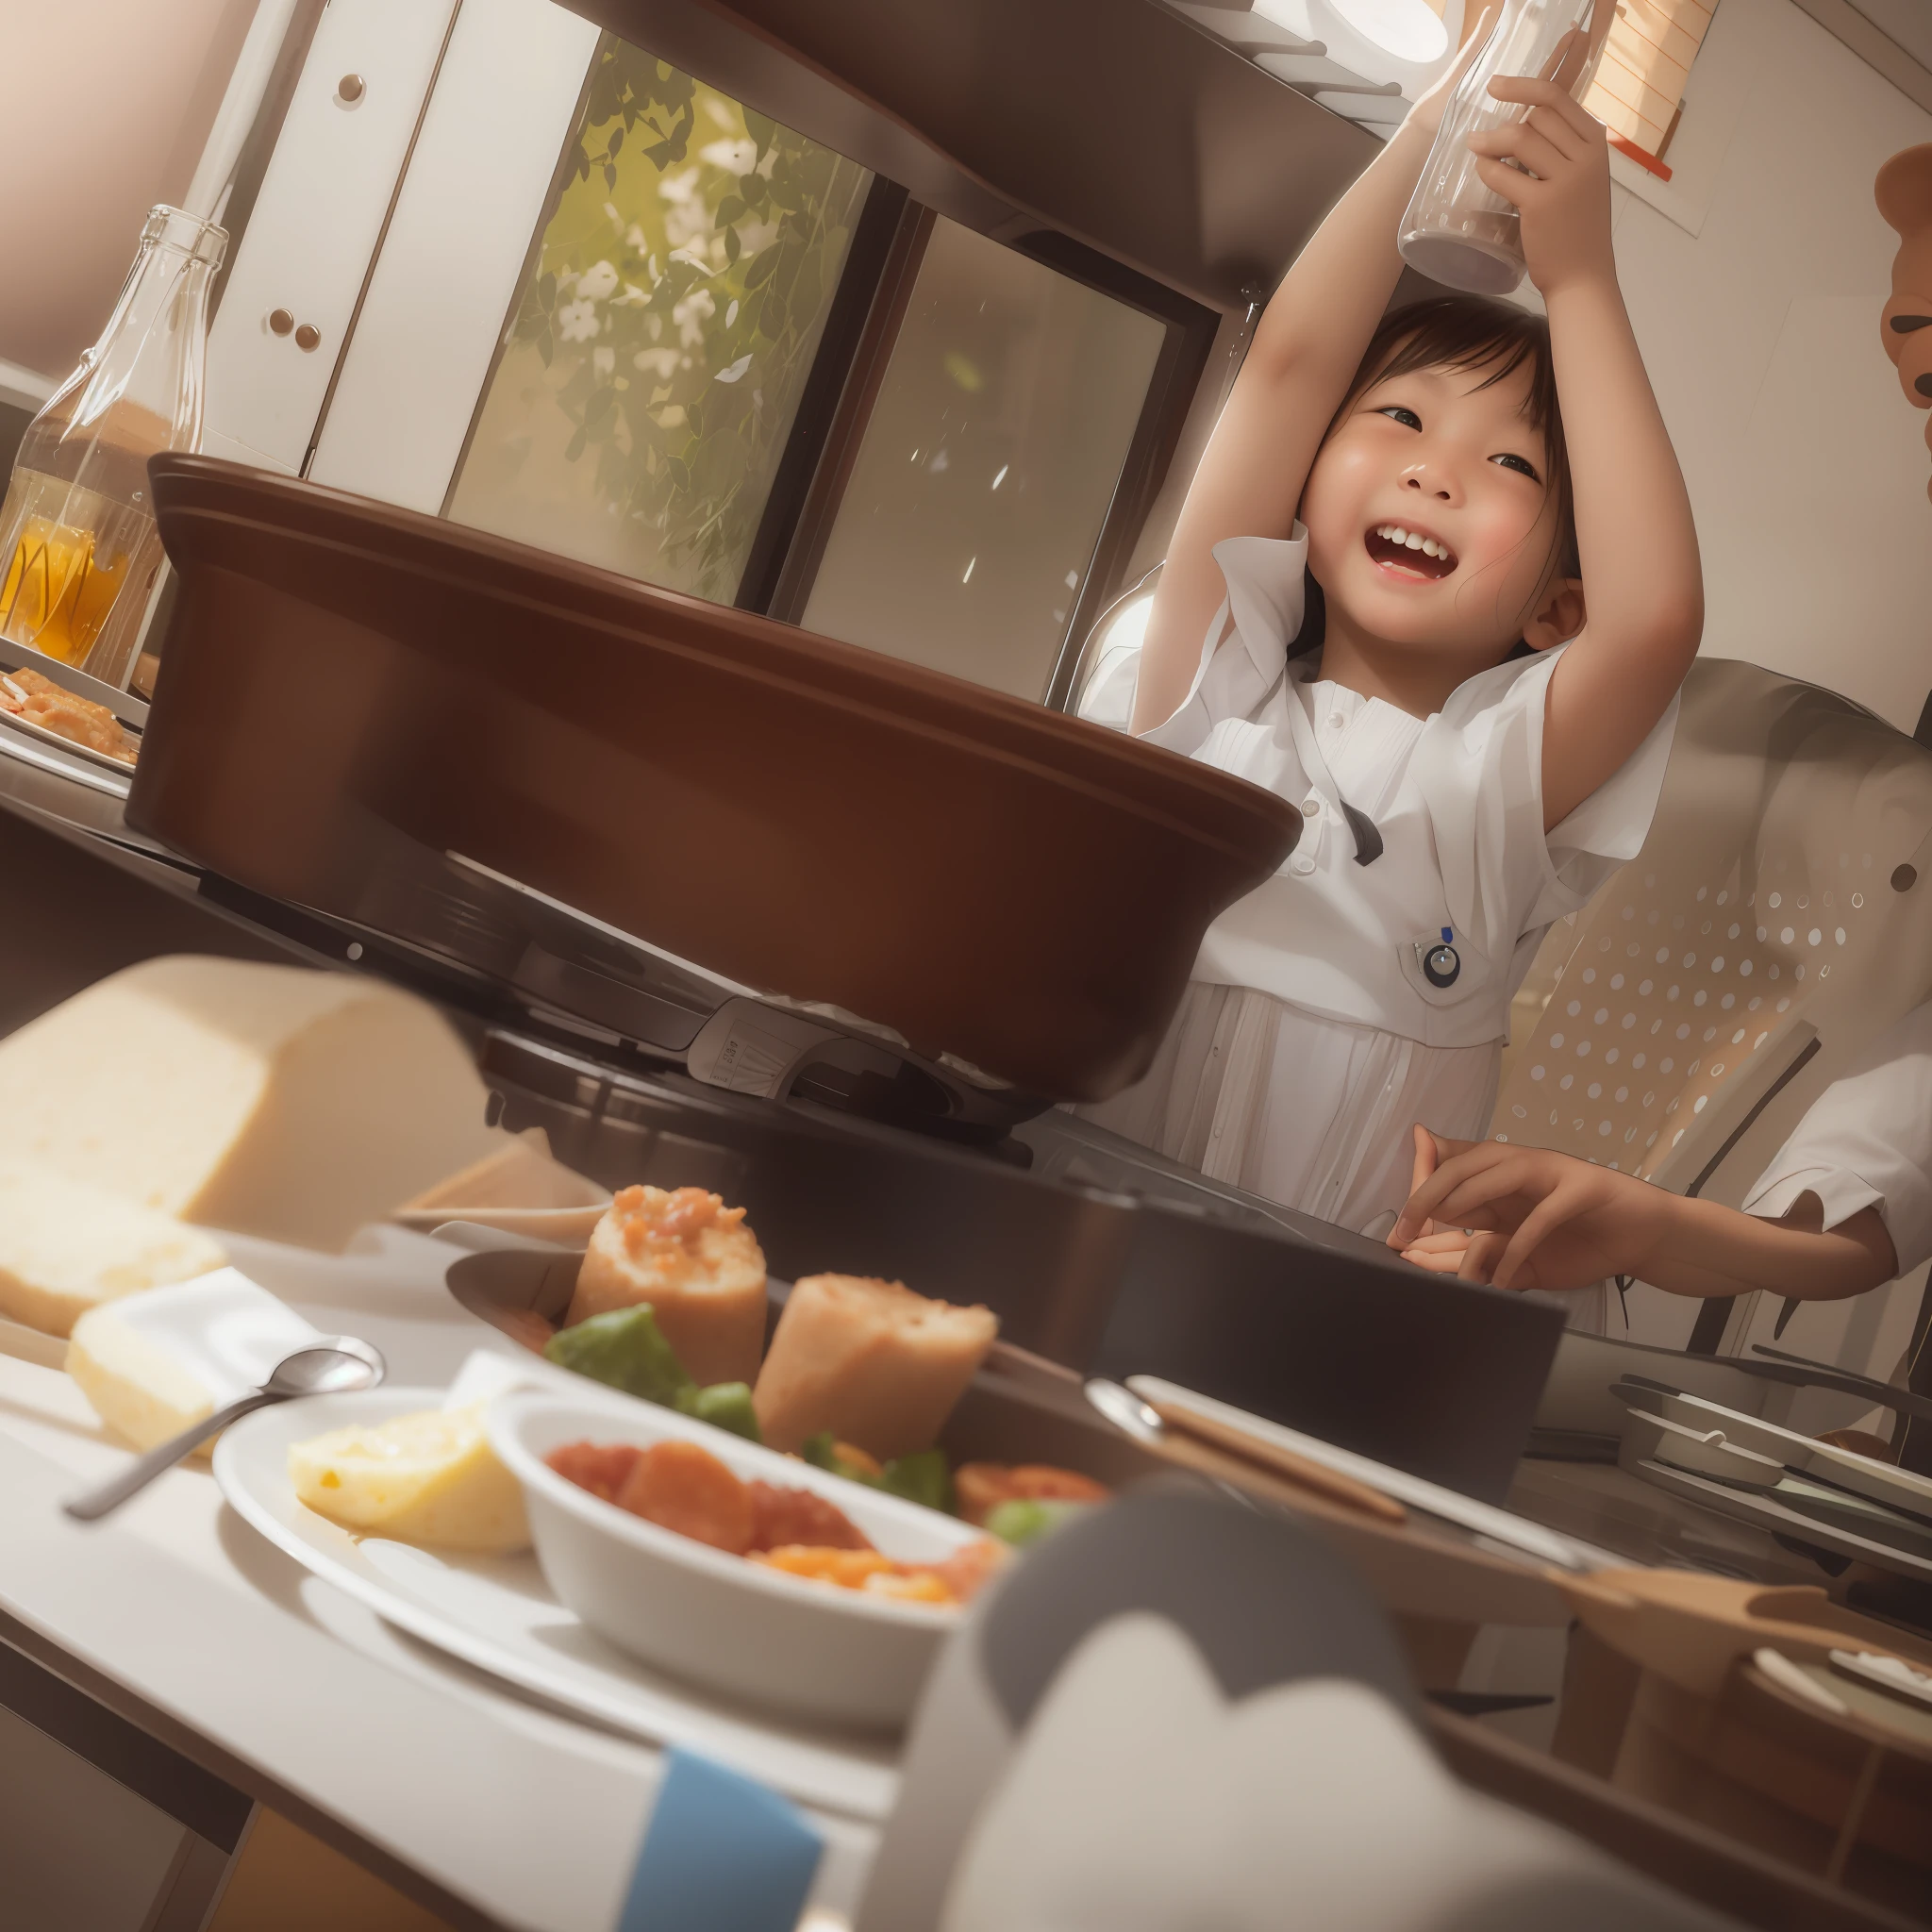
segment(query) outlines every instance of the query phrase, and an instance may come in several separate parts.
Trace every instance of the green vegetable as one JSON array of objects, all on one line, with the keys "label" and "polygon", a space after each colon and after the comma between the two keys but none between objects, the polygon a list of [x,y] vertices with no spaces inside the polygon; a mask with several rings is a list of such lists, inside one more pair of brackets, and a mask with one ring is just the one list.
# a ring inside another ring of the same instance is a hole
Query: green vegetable
[{"label": "green vegetable", "polygon": [[1083,1503],[1037,1499],[1011,1499],[996,1506],[986,1517],[984,1526],[989,1534],[1016,1547],[1024,1547],[1039,1541],[1072,1516],[1093,1506]]},{"label": "green vegetable", "polygon": [[681,1412],[758,1443],[762,1439],[753,1406],[751,1387],[741,1380],[700,1387],[688,1386],[677,1392],[675,1405]]},{"label": "green vegetable", "polygon": [[696,1387],[658,1326],[651,1305],[641,1304],[600,1314],[554,1335],[544,1348],[546,1358],[566,1369],[661,1406],[679,1407],[680,1391]]},{"label": "green vegetable", "polygon": [[937,1448],[908,1454],[886,1463],[876,1474],[841,1457],[835,1438],[828,1429],[808,1439],[801,1446],[801,1458],[817,1467],[944,1513],[953,1513],[953,1496],[949,1464],[944,1451]]},{"label": "green vegetable", "polygon": [[947,1457],[942,1450],[936,1448],[903,1456],[885,1464],[876,1485],[888,1492],[941,1512],[950,1512],[952,1506],[952,1483]]},{"label": "green vegetable", "polygon": [[880,1477],[862,1466],[855,1463],[840,1454],[836,1440],[830,1430],[823,1430],[808,1439],[800,1447],[801,1458],[815,1466],[853,1481],[874,1487],[881,1487]]},{"label": "green vegetable", "polygon": [[558,1366],[758,1442],[761,1439],[748,1385],[740,1381],[699,1387],[689,1374],[658,1326],[651,1305],[641,1304],[600,1314],[553,1336],[543,1353]]}]

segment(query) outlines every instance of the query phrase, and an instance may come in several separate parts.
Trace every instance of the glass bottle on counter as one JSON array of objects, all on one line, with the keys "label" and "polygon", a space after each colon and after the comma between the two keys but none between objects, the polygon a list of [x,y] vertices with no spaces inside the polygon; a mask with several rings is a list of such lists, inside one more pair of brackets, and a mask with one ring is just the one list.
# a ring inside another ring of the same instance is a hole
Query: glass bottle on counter
[{"label": "glass bottle on counter", "polygon": [[147,461],[158,451],[195,449],[200,441],[209,283],[228,243],[225,229],[180,209],[162,206],[152,209],[142,236],[140,252],[103,334],[31,423],[23,437],[0,517],[0,640],[35,650],[117,687],[125,688],[162,554],[149,495]]},{"label": "glass bottle on counter", "polygon": [[1506,295],[1519,285],[1526,269],[1517,208],[1483,184],[1468,138],[1524,116],[1524,108],[1491,96],[1489,83],[1498,76],[1541,75],[1579,95],[1593,71],[1612,9],[1608,0],[1506,0],[1488,40],[1461,78],[1446,108],[1423,173],[1398,230],[1399,252],[1411,268],[1448,287],[1487,295]]}]

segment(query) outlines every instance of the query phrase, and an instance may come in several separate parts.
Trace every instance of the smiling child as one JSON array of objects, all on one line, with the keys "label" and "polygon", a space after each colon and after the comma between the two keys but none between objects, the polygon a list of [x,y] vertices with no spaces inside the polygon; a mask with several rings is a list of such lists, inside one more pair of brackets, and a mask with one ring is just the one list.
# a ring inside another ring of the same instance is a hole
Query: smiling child
[{"label": "smiling child", "polygon": [[1155,1068],[1139,1086],[1083,1113],[1212,1175],[1358,1230],[1385,1232],[1409,1191],[1409,1123],[1426,1118],[1460,1139],[1485,1131],[1513,992],[1549,923],[1574,908],[1643,841],[1669,752],[1676,692],[1702,629],[1702,582],[1688,496],[1638,352],[1614,275],[1606,130],[1550,81],[1496,80],[1492,92],[1528,108],[1526,118],[1474,140],[1487,183],[1520,208],[1527,266],[1549,318],[1468,297],[1446,297],[1383,315],[1401,270],[1394,236],[1457,75],[1452,72],[1415,109],[1313,238],[1274,296],[1184,506],[1148,625],[1131,723],[1147,739],[1278,791],[1304,812],[1303,837],[1289,864],[1212,926]]}]

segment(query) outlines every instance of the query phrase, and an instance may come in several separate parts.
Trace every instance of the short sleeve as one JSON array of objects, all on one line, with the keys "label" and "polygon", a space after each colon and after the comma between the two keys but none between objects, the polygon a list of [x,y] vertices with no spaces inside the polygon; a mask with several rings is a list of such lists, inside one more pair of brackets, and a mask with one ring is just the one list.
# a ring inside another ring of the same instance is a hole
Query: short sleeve
[{"label": "short sleeve", "polygon": [[[1299,634],[1304,620],[1307,532],[1297,523],[1289,540],[1238,537],[1216,543],[1212,555],[1222,569],[1229,593],[1204,639],[1199,665],[1188,696],[1168,719],[1141,735],[1148,741],[1190,756],[1199,749],[1214,726],[1225,720],[1250,718],[1281,677],[1291,641]],[[1222,635],[1231,615],[1232,629]]]},{"label": "short sleeve", "polygon": [[1822,1094],[1756,1183],[1744,1203],[1744,1212],[1765,1219],[1780,1218],[1808,1191],[1824,1205],[1824,1227],[1835,1227],[1868,1207],[1876,1207],[1891,1238],[1903,1275],[1932,1256],[1932,1004],[1917,1008],[1870,1043],[1846,1073]]},{"label": "short sleeve", "polygon": [[1548,687],[1563,646],[1528,660],[1512,660],[1465,681],[1430,723],[1417,747],[1413,768],[1433,824],[1451,917],[1495,957],[1507,953],[1524,936],[1582,907],[1609,875],[1639,853],[1650,829],[1675,731],[1676,699],[1622,767],[1547,834],[1543,828],[1542,744]]}]

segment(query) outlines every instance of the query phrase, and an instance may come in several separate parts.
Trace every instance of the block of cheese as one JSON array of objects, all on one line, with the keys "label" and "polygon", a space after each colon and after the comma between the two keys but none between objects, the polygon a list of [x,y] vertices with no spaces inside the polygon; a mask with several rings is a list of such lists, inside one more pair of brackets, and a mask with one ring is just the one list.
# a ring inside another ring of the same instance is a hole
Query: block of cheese
[{"label": "block of cheese", "polygon": [[92,1309],[74,1324],[65,1367],[104,1422],[137,1448],[149,1449],[259,1386],[286,1356],[324,1338],[310,1324],[237,1270],[225,1267],[193,1281],[136,1294]]},{"label": "block of cheese", "polygon": [[487,1442],[482,1406],[412,1413],[381,1424],[346,1427],[291,1446],[288,1460],[291,1482],[301,1504],[349,1530],[432,1547],[495,1553],[523,1549],[530,1542],[521,1485],[498,1460]]},{"label": "block of cheese", "polygon": [[727,1208],[720,1196],[691,1186],[670,1191],[636,1186],[620,1191],[591,1234],[565,1322],[572,1326],[597,1315],[646,1302],[654,1310],[658,1327],[691,1378],[702,1386],[724,1382],[752,1382],[758,1374],[767,1314],[765,1259],[741,1208]]},{"label": "block of cheese", "polygon": [[921,1296],[899,1283],[836,1274],[800,1278],[786,1302],[753,1394],[763,1441],[781,1451],[792,1451],[823,1430],[883,1461],[934,1445],[941,1428],[996,1338],[998,1319],[984,1306],[958,1307]]},{"label": "block of cheese", "polygon": [[500,1148],[508,1137],[485,1125],[486,1090],[458,1037],[428,1004],[380,983],[356,975],[192,956],[149,959],[101,981],[0,1041],[0,1157],[30,1158],[179,1219],[313,1247],[340,1250],[354,1232],[429,1184]]},{"label": "block of cheese", "polygon": [[228,1257],[214,1239],[168,1216],[32,1162],[0,1158],[0,1314],[53,1336],[66,1336],[85,1311],[122,1296],[196,1276],[224,1266]]}]

